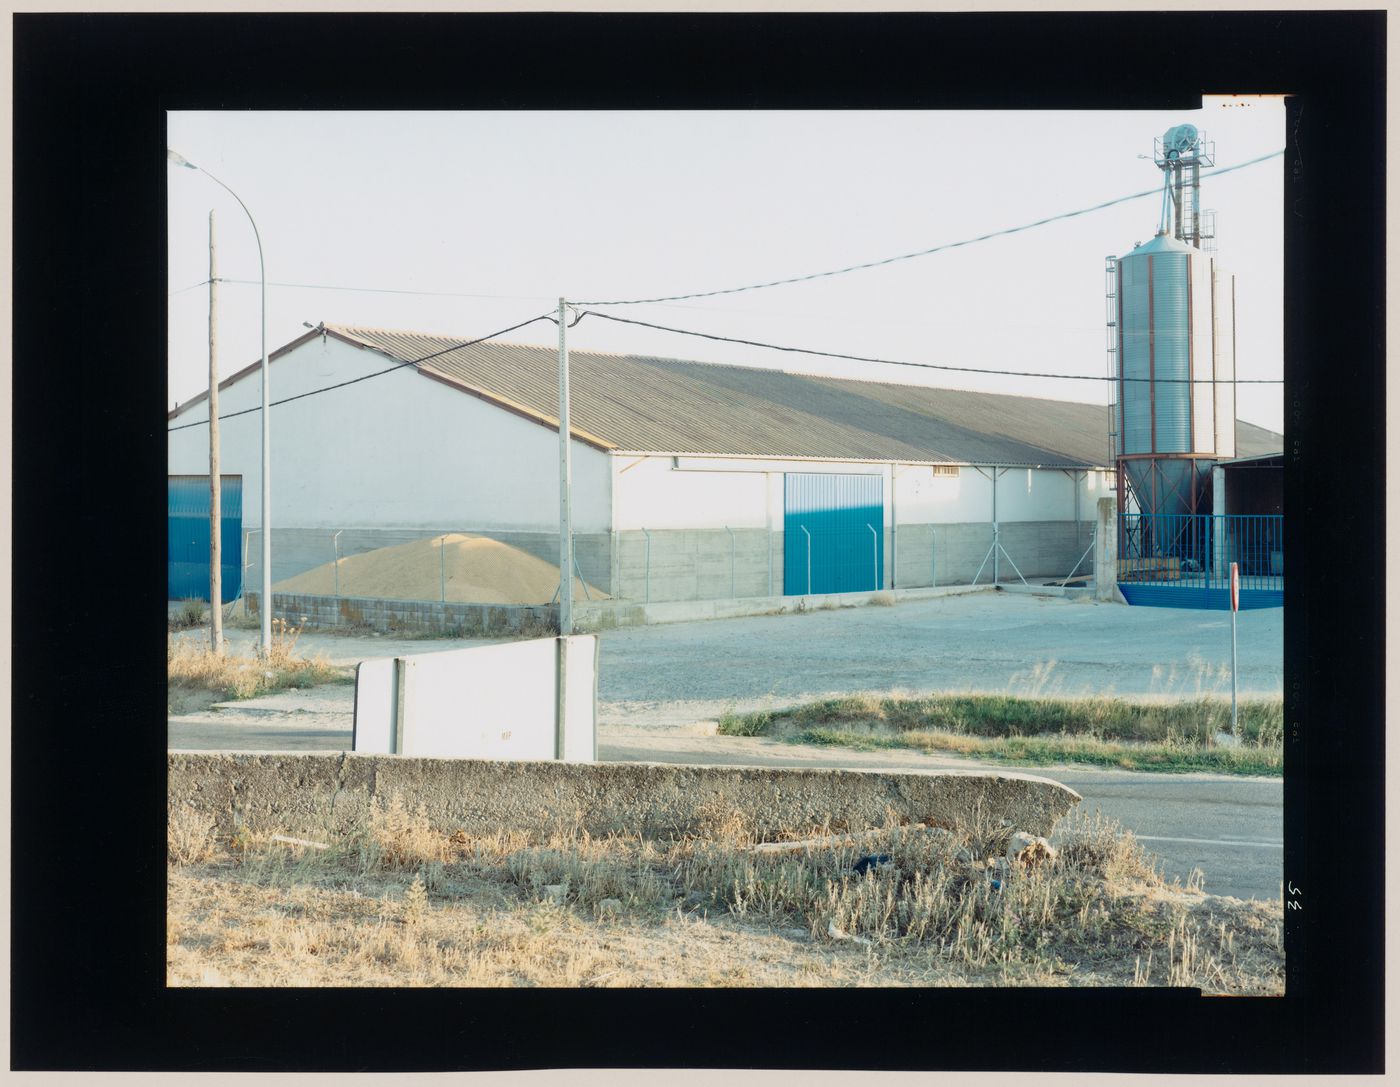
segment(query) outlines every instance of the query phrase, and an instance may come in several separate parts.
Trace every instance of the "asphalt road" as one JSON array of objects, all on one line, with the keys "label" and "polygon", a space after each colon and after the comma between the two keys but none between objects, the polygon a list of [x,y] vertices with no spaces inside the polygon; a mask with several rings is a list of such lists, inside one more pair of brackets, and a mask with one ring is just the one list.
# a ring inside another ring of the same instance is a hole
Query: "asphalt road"
[{"label": "asphalt road", "polygon": [[[1229,614],[1091,604],[1008,594],[983,594],[878,607],[649,627],[602,634],[598,755],[607,761],[820,766],[929,772],[944,768],[1005,768],[915,752],[860,752],[703,734],[721,712],[780,706],[832,694],[859,691],[973,691],[1052,695],[1102,694],[1169,699],[1228,694]],[[1080,791],[1086,811],[1098,810],[1134,832],[1162,861],[1165,874],[1185,879],[1195,866],[1205,871],[1207,891],[1239,897],[1277,898],[1282,874],[1282,782],[1217,775],[1162,775],[1065,767],[1025,768]],[[280,694],[170,718],[171,749],[343,750],[349,746],[354,690],[335,686]],[[1240,612],[1241,692],[1248,696],[1281,695],[1282,611]],[[345,665],[366,658],[458,648],[482,641],[410,640],[306,634],[298,649]],[[252,642],[256,632],[230,631],[235,649]]]}]

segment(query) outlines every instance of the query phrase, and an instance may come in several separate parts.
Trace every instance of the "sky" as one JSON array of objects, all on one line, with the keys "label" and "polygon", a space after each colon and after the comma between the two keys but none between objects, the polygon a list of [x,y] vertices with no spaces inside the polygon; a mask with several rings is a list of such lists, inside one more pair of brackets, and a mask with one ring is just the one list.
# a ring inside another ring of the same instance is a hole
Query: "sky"
[{"label": "sky", "polygon": [[[1284,148],[1282,98],[1224,97],[1194,111],[304,112],[171,112],[167,144],[202,170],[168,166],[169,318],[167,409],[208,387],[208,213],[216,211],[218,275],[218,318],[219,373],[224,377],[260,358],[258,252],[246,213],[205,171],[234,190],[257,221],[267,265],[267,346],[271,352],[322,321],[475,338],[556,309],[558,298],[597,302],[718,290],[831,270],[955,242],[1161,186],[1152,141],[1174,124],[1193,123],[1214,141],[1218,168]],[[1106,404],[1105,257],[1124,255],[1156,232],[1162,201],[1154,195],[1004,237],[814,281],[668,303],[590,308],[622,317],[730,337],[906,362],[1071,375],[1082,380],[972,374],[833,360],[724,343],[586,317],[568,333],[571,348],[669,357]],[[1282,379],[1283,161],[1281,157],[1201,182],[1201,207],[1216,210],[1218,258],[1237,278],[1239,378]],[[1240,385],[1238,417],[1281,432],[1282,385]],[[555,346],[557,328],[544,321],[507,335],[510,342]]]}]

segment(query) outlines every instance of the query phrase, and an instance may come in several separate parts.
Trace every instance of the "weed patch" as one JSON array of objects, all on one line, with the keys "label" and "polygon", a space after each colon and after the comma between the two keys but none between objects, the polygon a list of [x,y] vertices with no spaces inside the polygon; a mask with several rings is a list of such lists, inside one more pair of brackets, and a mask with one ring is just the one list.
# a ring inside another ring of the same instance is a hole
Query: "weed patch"
[{"label": "weed patch", "polygon": [[[423,816],[397,799],[375,808],[364,826],[322,844],[270,835],[221,844],[187,819],[171,832],[167,979],[171,985],[610,985],[1187,985],[1218,993],[1258,994],[1282,992],[1281,904],[1214,899],[1192,886],[1167,885],[1140,844],[1100,817],[1069,817],[1058,832],[1059,854],[1033,867],[1007,862],[1002,826],[953,831],[895,825],[861,835],[805,840],[777,850],[756,850],[745,827],[716,813],[714,834],[668,841],[562,833],[540,841],[502,832],[485,838],[431,830]],[[888,856],[889,863],[858,869],[856,862],[870,853]]]},{"label": "weed patch", "polygon": [[297,654],[295,646],[305,624],[293,627],[284,620],[274,619],[272,623],[272,644],[264,657],[213,652],[209,646],[189,639],[167,639],[168,684],[173,688],[198,689],[216,691],[231,699],[246,699],[269,691],[310,686],[321,683],[351,682],[354,678],[351,670],[330,665],[321,658],[308,659]]},{"label": "weed patch", "polygon": [[769,735],[802,743],[872,749],[904,748],[1032,765],[1075,763],[1164,772],[1215,772],[1263,775],[1282,774],[1282,705],[1280,700],[1246,702],[1239,706],[1239,724],[1233,746],[1216,744],[1217,735],[1230,733],[1230,704],[1206,699],[1182,703],[1135,703],[1112,699],[1051,700],[979,695],[889,698],[855,694],[783,710],[721,717],[718,732],[736,736]]}]

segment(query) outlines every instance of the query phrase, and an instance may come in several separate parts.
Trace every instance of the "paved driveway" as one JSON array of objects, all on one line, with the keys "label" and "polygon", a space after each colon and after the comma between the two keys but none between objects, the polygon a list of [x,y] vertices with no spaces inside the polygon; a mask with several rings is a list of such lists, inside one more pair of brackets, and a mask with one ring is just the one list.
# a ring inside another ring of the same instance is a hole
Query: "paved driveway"
[{"label": "paved driveway", "polygon": [[[955,691],[1050,696],[1108,695],[1172,699],[1215,695],[1229,699],[1230,614],[1101,604],[1002,592],[976,594],[861,608],[626,629],[602,636],[600,697],[612,719],[671,724],[717,716],[720,712],[783,705],[838,693]],[[1242,697],[1282,695],[1282,608],[1239,613],[1240,691]]]}]

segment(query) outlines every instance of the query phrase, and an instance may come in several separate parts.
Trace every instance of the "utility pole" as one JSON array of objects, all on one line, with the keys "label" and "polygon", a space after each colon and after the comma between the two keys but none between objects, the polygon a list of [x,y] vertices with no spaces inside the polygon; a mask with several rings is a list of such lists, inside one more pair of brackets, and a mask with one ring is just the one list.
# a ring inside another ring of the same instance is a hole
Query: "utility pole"
[{"label": "utility pole", "polygon": [[560,457],[559,471],[560,515],[559,533],[560,541],[560,566],[559,623],[561,636],[572,635],[573,557],[571,526],[571,477],[568,352],[566,339],[567,321],[566,300],[561,296],[558,306],[559,360],[559,387],[560,409],[559,413]]},{"label": "utility pole", "polygon": [[221,654],[223,638],[222,621],[221,536],[221,492],[218,417],[217,319],[217,281],[215,230],[215,212],[211,209],[209,216],[209,392],[208,396],[210,485],[210,529],[209,574],[211,651],[216,655]]}]

